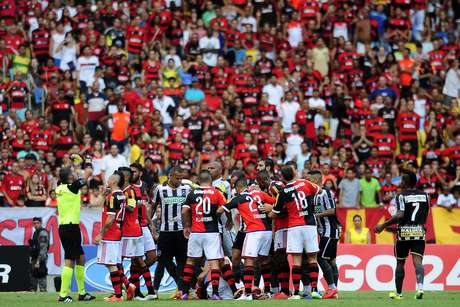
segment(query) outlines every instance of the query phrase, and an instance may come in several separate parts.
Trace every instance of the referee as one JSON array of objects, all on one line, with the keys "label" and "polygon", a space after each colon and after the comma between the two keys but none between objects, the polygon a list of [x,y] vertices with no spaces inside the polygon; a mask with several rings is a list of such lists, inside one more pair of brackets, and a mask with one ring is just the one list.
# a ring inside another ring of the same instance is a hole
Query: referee
[{"label": "referee", "polygon": [[[160,206],[161,215],[156,217],[160,220],[160,231],[158,239],[158,250],[159,256],[154,278],[154,284],[155,290],[158,290],[164,273],[164,269],[166,268],[175,281],[179,289],[181,289],[180,279],[187,256],[187,241],[183,233],[182,215],[181,214],[182,206],[191,189],[190,185],[186,185],[181,182],[185,172],[181,167],[176,166],[171,169],[167,182],[157,187],[154,192],[153,199],[153,208],[152,212],[156,212],[158,206]],[[174,257],[177,265],[172,261]]]},{"label": "referee", "polygon": [[[62,168],[60,171],[58,184],[56,191],[58,206],[59,230],[59,235],[65,254],[64,259],[64,264],[61,274],[61,287],[58,301],[68,303],[74,301],[69,294],[73,272],[75,267],[75,277],[79,294],[78,301],[90,301],[96,298],[85,291],[84,284],[84,269],[85,259],[83,249],[81,244],[82,238],[79,225],[80,223],[80,214],[81,196],[80,189],[87,183],[83,178],[76,179],[70,168]],[[81,164],[82,158],[78,156],[72,158]]]}]

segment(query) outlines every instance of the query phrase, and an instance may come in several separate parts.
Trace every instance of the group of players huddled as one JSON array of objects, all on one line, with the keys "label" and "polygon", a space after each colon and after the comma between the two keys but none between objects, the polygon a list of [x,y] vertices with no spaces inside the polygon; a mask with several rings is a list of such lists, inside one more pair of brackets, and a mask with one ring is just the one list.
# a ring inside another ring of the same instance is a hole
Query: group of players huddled
[{"label": "group of players huddled", "polygon": [[[194,289],[194,298],[220,300],[225,297],[241,300],[266,299],[338,299],[338,270],[335,262],[341,227],[336,217],[335,203],[330,191],[322,187],[322,176],[320,171],[310,171],[306,179],[296,178],[295,165],[289,162],[281,168],[278,179],[273,173],[273,162],[269,159],[258,161],[256,181],[252,182],[240,172],[233,172],[228,183],[221,176],[222,169],[219,163],[210,163],[207,168],[200,171],[196,179],[192,182],[179,167],[173,167],[166,182],[149,193],[141,180],[142,166],[138,164],[120,168],[108,180],[107,194],[103,212],[101,232],[95,240],[98,245],[98,263],[105,265],[109,271],[114,293],[105,301],[123,301],[122,292],[124,287],[127,300],[153,300],[158,298],[158,291],[165,268],[176,282],[178,289],[174,297],[183,300],[191,298],[190,290]],[[389,296],[397,299],[401,298],[402,280],[404,276],[404,262],[410,251],[413,255],[417,274],[418,290],[415,298],[423,298],[423,267],[421,261],[424,251],[424,225],[428,211],[429,198],[425,193],[414,190],[414,173],[404,173],[402,181],[402,192],[397,197],[398,212],[393,218],[376,228],[377,233],[393,223],[398,223],[396,285],[397,291]],[[321,294],[318,290],[319,266],[329,287]],[[122,264],[122,258],[131,258],[129,279],[125,274]],[[139,280],[142,276],[149,292],[145,295],[141,293]],[[156,260],[158,264],[152,281],[149,268]],[[303,293],[299,292],[301,281],[303,285]],[[237,290],[240,280],[244,286]],[[290,279],[294,286],[290,290]],[[259,289],[262,280],[264,285]]]}]

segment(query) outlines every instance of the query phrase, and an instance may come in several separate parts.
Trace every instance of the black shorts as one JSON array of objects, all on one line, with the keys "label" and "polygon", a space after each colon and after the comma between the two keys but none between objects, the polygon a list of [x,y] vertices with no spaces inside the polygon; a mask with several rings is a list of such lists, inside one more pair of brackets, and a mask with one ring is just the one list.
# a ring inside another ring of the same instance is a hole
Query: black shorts
[{"label": "black shorts", "polygon": [[324,259],[331,260],[335,259],[337,255],[337,247],[338,239],[336,239],[325,237],[320,237],[319,248],[320,249],[319,256]]},{"label": "black shorts", "polygon": [[84,254],[82,246],[82,238],[80,229],[79,225],[75,224],[67,224],[63,225],[59,225],[59,237],[64,250],[65,256],[64,254],[64,259],[75,260],[79,259],[81,255]]},{"label": "black shorts", "polygon": [[425,240],[397,240],[395,246],[394,250],[395,256],[398,260],[402,260],[407,258],[409,254],[409,253],[418,255],[422,257],[423,257],[425,249]]},{"label": "black shorts", "polygon": [[187,252],[187,240],[184,236],[183,231],[174,231],[170,232],[160,232],[158,242],[157,248],[160,256],[170,258],[176,257],[177,258],[182,259],[186,258]]},{"label": "black shorts", "polygon": [[237,235],[233,244],[232,249],[242,250],[246,234],[246,233],[242,231],[238,231]]}]

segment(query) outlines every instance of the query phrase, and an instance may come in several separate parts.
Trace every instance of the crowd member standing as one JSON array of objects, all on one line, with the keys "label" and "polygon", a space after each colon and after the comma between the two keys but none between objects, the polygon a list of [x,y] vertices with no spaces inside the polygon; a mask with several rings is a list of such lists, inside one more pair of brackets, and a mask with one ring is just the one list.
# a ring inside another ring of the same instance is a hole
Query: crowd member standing
[{"label": "crowd member standing", "polygon": [[[179,289],[182,289],[180,277],[182,273],[185,264],[187,251],[187,241],[183,233],[183,226],[181,212],[183,203],[191,190],[189,185],[182,184],[182,180],[184,172],[180,167],[173,167],[170,171],[168,179],[164,184],[157,186],[154,192],[153,201],[153,212],[156,212],[158,206],[160,206],[160,231],[158,239],[158,248],[159,254],[158,265],[155,274],[155,287],[159,286],[163,276],[164,268],[166,268],[171,276],[175,281]],[[174,264],[173,259],[174,257],[177,265]]]},{"label": "crowd member standing", "polygon": [[[316,195],[314,199],[315,209],[315,217],[319,220],[318,231],[320,236],[318,262],[328,284],[329,289],[323,294],[323,299],[327,299],[338,298],[337,281],[338,283],[338,269],[336,263],[337,249],[337,245],[340,235],[340,225],[336,215],[336,204],[330,190],[323,187],[322,192]],[[322,186],[322,176],[320,171],[309,171],[309,179],[318,186]]]},{"label": "crowd member standing", "polygon": [[69,294],[73,272],[75,267],[75,277],[79,294],[78,301],[87,301],[94,300],[96,297],[86,292],[84,285],[84,272],[85,258],[82,246],[82,238],[80,230],[80,218],[81,196],[80,190],[86,183],[86,178],[75,178],[72,169],[68,168],[61,168],[59,175],[59,184],[56,189],[58,207],[59,225],[59,237],[64,249],[64,265],[61,272],[61,287],[58,302],[72,302],[73,300]]},{"label": "crowd member standing", "polygon": [[397,238],[394,251],[397,262],[395,273],[395,280],[396,292],[390,292],[390,298],[399,300],[402,299],[402,288],[405,275],[405,262],[410,252],[411,253],[416,276],[417,286],[416,299],[422,299],[424,294],[423,288],[424,274],[424,268],[422,263],[425,249],[425,238],[426,230],[425,225],[430,209],[430,200],[428,194],[422,191],[416,189],[417,179],[415,173],[409,171],[405,171],[402,176],[400,186],[402,190],[396,197],[396,202],[397,210],[396,214],[382,224],[377,225],[375,229],[376,233],[380,233],[387,227],[396,223],[398,224]]}]

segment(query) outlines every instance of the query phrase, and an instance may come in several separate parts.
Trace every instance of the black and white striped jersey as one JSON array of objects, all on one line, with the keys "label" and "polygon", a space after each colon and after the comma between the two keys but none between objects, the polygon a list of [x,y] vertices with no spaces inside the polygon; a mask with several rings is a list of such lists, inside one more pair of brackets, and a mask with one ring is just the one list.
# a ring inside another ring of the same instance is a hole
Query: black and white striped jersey
[{"label": "black and white striped jersey", "polygon": [[[335,239],[339,239],[341,226],[335,214],[333,215],[319,218],[318,222],[318,231],[320,236]],[[335,209],[336,205],[332,194],[327,188],[323,188],[321,193],[316,194],[314,198],[315,208],[315,214],[323,212],[329,209]]]},{"label": "black and white striped jersey", "polygon": [[427,193],[419,190],[405,190],[396,196],[396,205],[398,211],[403,211],[404,215],[402,219],[398,221],[398,233],[397,240],[424,240],[426,232],[425,226],[430,208],[430,199]]},{"label": "black and white striped jersey", "polygon": [[181,214],[182,206],[185,201],[187,196],[191,190],[191,187],[188,185],[181,185],[176,188],[171,187],[169,184],[165,183],[162,185],[158,185],[154,191],[154,195],[153,202],[155,207],[160,206],[161,208],[161,213],[159,217],[160,221],[160,231],[164,232],[179,231],[183,230],[182,216]]}]

